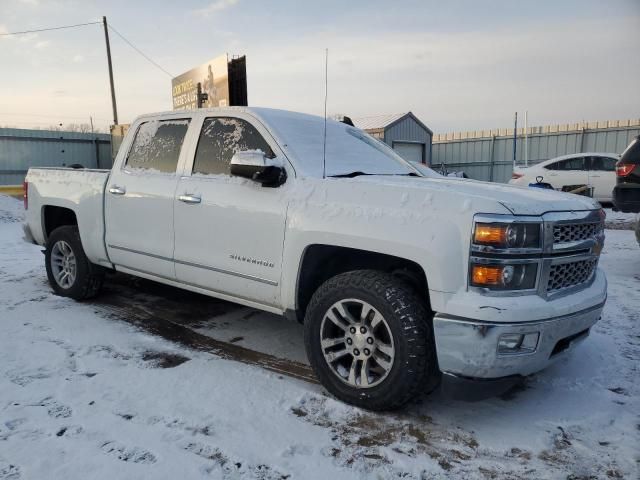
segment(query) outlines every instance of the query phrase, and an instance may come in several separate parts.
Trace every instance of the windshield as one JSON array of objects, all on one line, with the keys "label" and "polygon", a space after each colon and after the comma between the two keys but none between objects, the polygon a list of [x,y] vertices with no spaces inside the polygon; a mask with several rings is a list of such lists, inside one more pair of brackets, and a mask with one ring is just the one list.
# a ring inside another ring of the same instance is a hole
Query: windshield
[{"label": "windshield", "polygon": [[[389,147],[380,141],[373,138],[361,130],[333,120],[327,120],[326,129],[326,176],[346,175],[355,172],[372,175],[404,175],[415,174],[415,170]],[[322,177],[323,171],[324,121],[322,117],[275,110],[263,110],[259,112],[267,119],[269,124],[284,143],[284,147],[295,155],[296,164],[306,175]]]}]

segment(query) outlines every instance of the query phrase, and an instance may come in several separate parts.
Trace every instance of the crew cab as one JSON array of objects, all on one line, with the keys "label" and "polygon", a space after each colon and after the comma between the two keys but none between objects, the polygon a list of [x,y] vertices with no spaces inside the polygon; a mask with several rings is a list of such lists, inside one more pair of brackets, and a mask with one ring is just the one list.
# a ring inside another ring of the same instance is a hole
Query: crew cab
[{"label": "crew cab", "polygon": [[606,278],[597,265],[604,239],[603,212],[593,199],[559,192],[447,178],[428,170],[418,171],[382,143],[350,125],[309,115],[262,108],[230,107],[145,115],[135,120],[122,143],[111,171],[31,168],[25,182],[26,238],[45,247],[45,263],[49,281],[55,293],[82,301],[98,294],[106,272],[118,271],[282,315],[304,323],[305,345],[311,366],[327,390],[344,401],[374,410],[395,409],[444,380],[454,383],[501,383],[537,372],[562,356],[573,345],[586,337],[600,317],[606,297]]}]

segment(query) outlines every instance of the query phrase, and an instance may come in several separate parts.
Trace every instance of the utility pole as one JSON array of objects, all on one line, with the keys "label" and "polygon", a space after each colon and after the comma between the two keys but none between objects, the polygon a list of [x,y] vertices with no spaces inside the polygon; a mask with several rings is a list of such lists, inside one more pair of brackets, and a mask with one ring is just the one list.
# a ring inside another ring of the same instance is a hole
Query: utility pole
[{"label": "utility pole", "polygon": [[525,111],[525,117],[524,122],[525,126],[524,147],[524,157],[525,167],[528,167],[528,111]]},{"label": "utility pole", "polygon": [[109,74],[111,95],[112,105],[113,112],[114,124],[118,124],[117,108],[116,103],[113,74],[111,55],[109,37],[108,32],[108,28],[106,16],[103,16],[103,25],[104,29],[106,46]]},{"label": "utility pole", "polygon": [[197,83],[196,98],[196,105],[198,109],[203,107],[204,103],[209,100],[208,99],[208,94],[202,92],[202,86],[200,82]]},{"label": "utility pole", "polygon": [[93,123],[92,116],[90,116],[90,124],[91,132],[93,135],[94,131],[94,128]]},{"label": "utility pole", "polygon": [[513,166],[515,170],[516,164],[517,144],[517,112],[515,112],[514,128],[513,135]]}]

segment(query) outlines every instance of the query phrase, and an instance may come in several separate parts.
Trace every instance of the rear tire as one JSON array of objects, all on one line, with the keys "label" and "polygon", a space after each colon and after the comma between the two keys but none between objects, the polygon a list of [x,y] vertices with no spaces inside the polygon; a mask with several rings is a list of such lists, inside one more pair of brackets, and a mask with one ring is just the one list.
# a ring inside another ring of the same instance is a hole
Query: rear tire
[{"label": "rear tire", "polygon": [[305,319],[305,345],[310,363],[321,383],[329,392],[341,400],[365,409],[380,411],[400,408],[422,391],[437,385],[440,375],[437,362],[430,317],[423,303],[413,291],[392,275],[377,271],[361,270],[338,275],[325,282],[314,294],[307,308]]},{"label": "rear tire", "polygon": [[62,226],[57,228],[50,234],[46,244],[45,261],[48,280],[56,294],[78,300],[82,300],[94,297],[98,294],[102,286],[104,278],[104,269],[91,263],[84,252],[77,226]]}]

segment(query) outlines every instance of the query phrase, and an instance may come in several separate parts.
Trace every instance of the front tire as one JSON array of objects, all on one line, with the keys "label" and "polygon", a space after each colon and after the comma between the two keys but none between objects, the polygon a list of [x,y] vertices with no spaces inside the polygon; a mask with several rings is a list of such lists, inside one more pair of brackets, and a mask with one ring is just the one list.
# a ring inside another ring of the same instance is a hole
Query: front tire
[{"label": "front tire", "polygon": [[94,297],[98,294],[102,286],[104,278],[104,270],[100,267],[91,263],[84,252],[77,226],[62,226],[57,228],[50,234],[46,244],[45,261],[48,280],[56,294],[78,300],[82,300]]},{"label": "front tire", "polygon": [[323,386],[332,394],[343,401],[370,410],[390,410],[400,408],[429,385],[437,385],[439,376],[432,331],[427,310],[416,294],[399,280],[383,272],[363,270],[337,275],[326,282],[315,292],[308,306],[305,318],[305,345],[310,363]]}]

